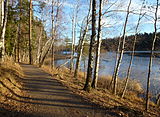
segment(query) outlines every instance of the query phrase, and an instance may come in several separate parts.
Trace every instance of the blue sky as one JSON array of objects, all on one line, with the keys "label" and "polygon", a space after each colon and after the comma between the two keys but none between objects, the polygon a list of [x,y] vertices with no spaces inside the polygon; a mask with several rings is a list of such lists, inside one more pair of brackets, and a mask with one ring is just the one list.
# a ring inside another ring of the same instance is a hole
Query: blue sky
[{"label": "blue sky", "polygon": [[[63,6],[62,9],[63,12],[62,17],[63,17],[62,24],[64,28],[65,26],[65,30],[63,30],[63,34],[64,38],[67,37],[71,38],[72,34],[72,18],[75,7],[75,6],[78,2],[79,6],[79,9],[77,23],[77,31],[76,36],[77,34],[77,41],[75,42],[78,42],[79,32],[80,29],[79,26],[86,15],[87,15],[88,11],[89,4],[89,0],[60,0]],[[110,37],[120,36],[120,34],[122,30],[125,19],[126,13],[124,12],[110,12],[112,13],[108,13],[103,16],[103,38]],[[112,10],[125,10],[127,9],[128,1],[130,0],[103,0],[105,1],[109,1],[105,3],[103,8],[103,12],[110,6],[115,2],[117,2],[107,11]],[[153,18],[152,20],[149,16],[146,20],[146,18],[144,18],[141,20],[141,24],[139,28],[139,32],[141,33],[148,32],[148,33],[153,32]],[[130,14],[128,23],[127,28],[127,35],[134,34],[135,30],[134,26],[135,27],[137,23],[138,15],[132,14]],[[145,0],[146,7],[143,10],[143,14],[145,11],[147,15],[152,15],[150,16],[154,17],[154,13],[150,13],[152,12],[150,11],[154,12],[155,9],[150,7],[151,5],[154,6],[156,2],[156,0]],[[141,8],[142,0],[132,0],[131,9],[131,11],[134,11],[135,13],[139,13],[139,9]],[[51,25],[51,20],[46,12],[46,17],[45,17],[47,21],[46,25],[46,29],[49,30]],[[51,2],[51,0],[46,0],[46,3],[49,5]],[[159,9],[158,14],[160,14],[160,10]],[[46,7],[46,11],[47,10],[49,11],[49,7],[48,10]],[[98,8],[97,6],[97,10],[98,12]]]}]

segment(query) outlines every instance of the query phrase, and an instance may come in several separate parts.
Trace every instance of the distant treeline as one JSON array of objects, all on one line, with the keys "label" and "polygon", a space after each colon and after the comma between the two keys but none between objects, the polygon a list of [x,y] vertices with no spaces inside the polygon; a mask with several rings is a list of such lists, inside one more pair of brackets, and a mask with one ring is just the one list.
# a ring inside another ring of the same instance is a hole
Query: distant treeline
[{"label": "distant treeline", "polygon": [[[137,51],[147,51],[151,50],[153,35],[155,33],[143,33],[145,34],[139,33],[141,34],[137,34],[136,50]],[[102,47],[108,51],[116,51],[117,49],[120,37],[115,37],[117,38],[109,38],[102,40]],[[129,35],[131,36],[127,36],[126,39],[125,47],[125,51],[132,51],[133,42],[134,42],[135,35]],[[156,51],[160,51],[160,31],[157,35],[157,39],[155,45],[155,49]]]}]

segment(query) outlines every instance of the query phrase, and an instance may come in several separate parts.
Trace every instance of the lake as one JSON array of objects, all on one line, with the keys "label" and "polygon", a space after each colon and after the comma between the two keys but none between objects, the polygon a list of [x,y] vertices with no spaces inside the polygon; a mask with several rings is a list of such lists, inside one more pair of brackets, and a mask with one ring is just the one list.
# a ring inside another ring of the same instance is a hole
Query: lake
[{"label": "lake", "polygon": [[[133,79],[135,79],[141,83],[144,89],[146,89],[146,85],[148,72],[149,56],[135,56],[133,61],[131,74],[130,78]],[[112,75],[114,70],[115,63],[116,57],[116,53],[114,52],[106,52],[101,54],[100,65],[99,75],[102,76]],[[151,92],[155,94],[160,93],[160,58],[158,57],[154,57],[153,59],[153,63],[151,77]],[[121,78],[125,78],[126,76],[127,71],[129,64],[129,63],[131,56],[128,54],[124,54],[122,62],[120,69],[119,76]],[[86,71],[87,68],[84,70],[84,63],[86,64],[86,68],[87,66],[88,61],[87,58],[89,57],[83,57],[83,59],[81,63],[81,70],[84,71]],[[55,63],[57,66],[66,62],[69,59],[64,59],[66,60],[57,60]],[[68,67],[69,65],[70,64],[66,65]],[[76,61],[75,59],[74,61]],[[85,59],[85,63],[84,61]]]}]

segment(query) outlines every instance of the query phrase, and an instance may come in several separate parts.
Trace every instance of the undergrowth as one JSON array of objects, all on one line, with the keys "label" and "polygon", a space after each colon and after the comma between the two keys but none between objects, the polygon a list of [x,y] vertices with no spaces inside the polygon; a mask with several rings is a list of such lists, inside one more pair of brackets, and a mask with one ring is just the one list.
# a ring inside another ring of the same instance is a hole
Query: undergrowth
[{"label": "undergrowth", "polygon": [[[56,68],[51,69],[51,68],[47,66],[43,66],[42,69],[51,74],[52,74],[53,77],[58,79],[59,80],[71,90],[77,94],[82,96],[88,100],[92,102],[96,103],[104,107],[111,108],[124,107],[129,109],[126,113],[131,113],[133,114],[132,110],[136,110],[136,114],[135,115],[139,112],[144,116],[150,116],[148,115],[155,116],[159,116],[160,114],[157,107],[156,106],[153,102],[150,102],[150,111],[146,113],[144,108],[145,102],[143,98],[138,97],[139,94],[143,93],[143,91],[142,87],[140,83],[134,80],[130,80],[128,85],[126,94],[124,98],[123,99],[116,95],[114,95],[110,92],[112,92],[109,86],[110,85],[111,77],[112,76],[104,76],[99,78],[98,83],[98,88],[96,89],[92,89],[91,93],[90,91],[89,93],[82,90],[84,86],[85,81],[84,72],[79,72],[77,79],[75,79],[73,75],[73,70],[72,72],[67,68],[66,67]],[[124,79],[122,79],[118,78],[118,93],[119,95],[123,92],[122,91],[124,84]],[[122,109],[118,110],[121,111],[121,110]],[[129,115],[130,114],[126,115],[129,116]]]}]

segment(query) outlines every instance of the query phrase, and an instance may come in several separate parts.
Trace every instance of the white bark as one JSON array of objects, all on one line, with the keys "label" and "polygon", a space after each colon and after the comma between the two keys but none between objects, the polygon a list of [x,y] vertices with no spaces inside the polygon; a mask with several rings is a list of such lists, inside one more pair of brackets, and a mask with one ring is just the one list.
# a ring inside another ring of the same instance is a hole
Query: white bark
[{"label": "white bark", "polygon": [[3,19],[3,22],[2,20],[3,24],[2,27],[1,38],[0,42],[2,45],[2,61],[4,59],[5,53],[5,35],[7,22],[8,14],[8,6],[9,2],[10,1],[6,0],[4,2],[3,11],[2,9],[3,13],[1,14],[5,16],[3,17],[2,15]]},{"label": "white bark", "polygon": [[147,85],[146,98],[146,103],[145,107],[146,111],[148,110],[149,106],[149,97],[150,83],[150,78],[152,67],[153,52],[155,48],[155,42],[157,38],[157,27],[158,15],[159,1],[160,0],[157,0],[156,9],[155,13],[154,28],[154,33],[152,45],[150,59],[148,69]]},{"label": "white bark", "polygon": [[70,70],[71,72],[74,68],[74,63],[73,58],[74,60],[75,47],[76,33],[77,21],[79,6],[78,2],[74,10],[72,21],[72,48],[70,62]]},{"label": "white bark", "polygon": [[4,0],[2,0],[1,3],[1,15],[0,13],[1,17],[1,27],[3,27],[4,17]]},{"label": "white bark", "polygon": [[92,83],[92,88],[96,88],[97,86],[98,75],[99,69],[100,55],[101,48],[102,36],[102,14],[103,0],[98,0],[100,1],[99,10],[99,16],[98,31],[97,40],[96,55],[95,66],[94,73],[94,77]]},{"label": "white bark", "polygon": [[144,2],[143,2],[142,6],[140,10],[140,14],[137,22],[135,33],[134,41],[133,45],[132,52],[130,60],[128,69],[126,79],[125,84],[121,97],[123,98],[127,89],[128,84],[131,71],[133,59],[134,59],[135,49],[137,38],[138,29],[140,24],[140,22],[142,18],[144,15],[144,13],[142,16],[142,10]]},{"label": "white bark", "polygon": [[112,78],[110,83],[109,88],[112,88],[112,84],[114,80],[116,69],[117,64],[119,56],[119,54],[121,43],[121,38],[120,36],[117,49],[116,56],[115,64],[113,73]]},{"label": "white bark", "polygon": [[[81,58],[82,56],[84,45],[85,40],[84,42],[84,40],[86,36],[86,34],[88,30],[88,26],[90,21],[89,22],[89,18],[91,13],[92,4],[91,0],[90,1],[90,5],[87,17],[85,29],[84,30],[82,29],[81,34],[82,32],[82,37],[80,33],[80,35],[79,48],[77,57],[76,66],[74,74],[74,76],[76,79],[79,71]],[[82,27],[81,28],[83,28],[83,21],[82,23]]]},{"label": "white bark", "polygon": [[132,0],[130,0],[128,5],[126,18],[124,26],[122,40],[123,38],[122,46],[122,50],[121,50],[119,58],[117,64],[114,78],[113,91],[114,94],[116,94],[117,86],[117,79],[119,71],[120,66],[122,61],[124,51],[126,36],[126,29],[128,21],[129,14],[130,12],[129,13],[130,9],[131,3]]},{"label": "white bark", "polygon": [[91,89],[92,74],[93,66],[93,60],[94,56],[93,58],[94,54],[93,49],[94,48],[94,44],[96,36],[96,0],[92,0],[92,33],[90,42],[89,55],[88,60],[88,64],[87,75],[85,84],[84,89],[86,91],[90,91]]},{"label": "white bark", "polygon": [[38,63],[39,65],[40,61],[41,49],[41,43],[43,30],[41,26],[40,33],[38,40],[38,47],[37,58],[36,63]]}]

